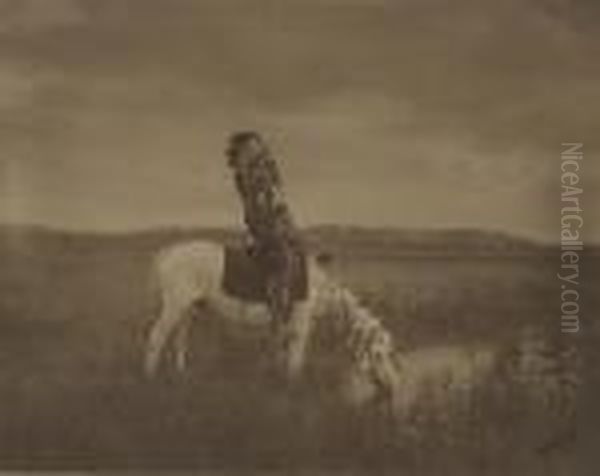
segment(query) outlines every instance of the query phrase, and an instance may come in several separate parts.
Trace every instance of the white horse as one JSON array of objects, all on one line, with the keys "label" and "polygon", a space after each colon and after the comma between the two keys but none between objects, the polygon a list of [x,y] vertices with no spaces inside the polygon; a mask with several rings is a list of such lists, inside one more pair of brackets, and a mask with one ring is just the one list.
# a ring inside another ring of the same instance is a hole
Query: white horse
[{"label": "white horse", "polygon": [[[296,302],[291,316],[283,331],[281,353],[284,371],[292,380],[300,376],[304,367],[307,347],[316,319],[327,318],[336,330],[336,342],[340,343],[339,350],[347,357],[348,369],[344,394],[350,403],[358,405],[373,401],[393,401],[398,388],[398,372],[391,335],[371,312],[361,305],[351,292],[333,281],[312,257],[308,261],[308,299]],[[186,367],[189,322],[198,314],[198,306],[202,306],[203,315],[216,319],[226,319],[245,325],[268,326],[271,316],[266,304],[248,302],[226,295],[222,288],[225,255],[223,246],[210,242],[196,241],[172,246],[158,253],[154,265],[154,277],[157,281],[161,304],[161,311],[151,330],[147,345],[145,368],[148,376],[155,375],[167,343],[173,338],[176,366],[181,371]]]}]

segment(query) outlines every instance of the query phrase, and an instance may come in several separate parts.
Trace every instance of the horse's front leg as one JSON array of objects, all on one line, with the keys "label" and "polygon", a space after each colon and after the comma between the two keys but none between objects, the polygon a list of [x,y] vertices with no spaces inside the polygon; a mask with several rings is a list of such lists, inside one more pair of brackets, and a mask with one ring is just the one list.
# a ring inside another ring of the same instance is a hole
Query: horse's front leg
[{"label": "horse's front leg", "polygon": [[307,345],[310,335],[312,324],[312,306],[310,302],[295,303],[288,323],[282,329],[283,352],[285,371],[287,376],[290,381],[297,381],[301,375],[304,368]]}]

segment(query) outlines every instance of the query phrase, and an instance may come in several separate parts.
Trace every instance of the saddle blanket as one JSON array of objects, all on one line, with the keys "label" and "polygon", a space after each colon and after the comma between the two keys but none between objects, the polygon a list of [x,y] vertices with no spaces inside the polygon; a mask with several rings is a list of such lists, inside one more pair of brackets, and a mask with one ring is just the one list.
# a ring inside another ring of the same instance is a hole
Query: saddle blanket
[{"label": "saddle blanket", "polygon": [[[267,292],[266,288],[267,278],[266,270],[260,266],[257,259],[250,255],[247,250],[241,247],[225,246],[225,262],[222,287],[226,294],[244,300],[254,302],[267,302]],[[293,283],[291,292],[292,300],[297,301],[306,299],[308,295],[308,274],[306,253],[298,252],[293,274]]]}]

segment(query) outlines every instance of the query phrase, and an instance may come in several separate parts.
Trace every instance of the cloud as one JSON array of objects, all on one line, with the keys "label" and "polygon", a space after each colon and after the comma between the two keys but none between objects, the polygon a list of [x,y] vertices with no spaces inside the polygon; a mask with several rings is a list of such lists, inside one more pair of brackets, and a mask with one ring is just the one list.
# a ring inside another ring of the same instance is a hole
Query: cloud
[{"label": "cloud", "polygon": [[[60,94],[63,103],[94,102],[101,84],[123,84],[124,94],[106,94],[107,104],[116,109],[152,108],[156,112],[200,114],[207,95],[224,107],[261,115],[290,115],[330,108],[329,113],[353,115],[356,121],[371,120],[373,109],[385,109],[387,121],[376,121],[377,126],[399,135],[408,129],[415,134],[463,136],[478,143],[481,151],[508,152],[513,148],[552,146],[558,132],[568,135],[579,133],[588,141],[594,141],[593,125],[600,120],[600,112],[590,110],[580,115],[577,104],[598,101],[597,81],[600,75],[595,58],[596,30],[581,27],[585,18],[593,18],[599,7],[590,0],[455,0],[381,0],[374,3],[358,0],[347,3],[310,1],[256,2],[262,8],[249,8],[245,2],[230,0],[199,2],[184,0],[107,0],[100,2],[88,0],[0,0],[0,5],[12,5],[13,13],[4,16],[32,24],[27,48],[6,46],[5,53],[65,76],[67,81],[49,88],[40,83],[38,91],[43,108],[52,95]],[[52,34],[52,27],[78,23],[87,18],[86,28]],[[63,105],[52,104],[55,111],[69,109]]]},{"label": "cloud", "polygon": [[22,68],[16,65],[8,63],[0,63],[0,112],[9,113],[30,103],[34,93],[35,85],[32,77]]},{"label": "cloud", "polygon": [[[274,139],[291,177],[290,188],[301,208],[316,221],[327,207],[328,218],[356,213],[358,222],[386,217],[386,223],[400,222],[412,213],[415,223],[473,221],[492,222],[502,213],[507,224],[511,215],[492,203],[536,198],[522,208],[520,226],[538,213],[539,202],[553,184],[556,149],[563,140],[583,140],[592,151],[600,118],[599,68],[596,59],[598,3],[591,0],[376,0],[247,1],[243,0],[0,0],[0,32],[5,40],[0,45],[0,102],[2,143],[29,164],[30,176],[47,201],[47,216],[58,221],[83,223],[101,217],[107,227],[117,218],[114,208],[104,214],[102,206],[120,201],[131,206],[118,207],[121,221],[152,222],[174,216],[193,223],[198,203],[210,203],[211,219],[228,216],[233,205],[222,188],[222,140],[232,128],[257,127]],[[598,166],[588,162],[589,183],[598,183]],[[79,205],[96,213],[75,210],[71,195],[84,196]],[[429,196],[418,200],[423,210],[408,210],[415,194]],[[328,205],[315,209],[312,198],[329,196]],[[345,207],[349,196],[365,199],[361,206]],[[174,190],[167,198],[154,192],[163,185]]]},{"label": "cloud", "polygon": [[87,16],[78,0],[0,0],[0,34],[28,34],[51,30],[58,28],[70,27],[80,25],[86,21]]}]

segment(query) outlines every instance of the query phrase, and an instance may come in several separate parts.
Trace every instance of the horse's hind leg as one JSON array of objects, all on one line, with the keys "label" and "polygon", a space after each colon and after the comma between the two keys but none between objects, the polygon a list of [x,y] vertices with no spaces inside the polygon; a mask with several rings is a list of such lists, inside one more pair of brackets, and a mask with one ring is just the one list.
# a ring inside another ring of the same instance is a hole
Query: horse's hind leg
[{"label": "horse's hind leg", "polygon": [[162,354],[169,338],[172,334],[178,323],[185,313],[179,308],[165,302],[160,317],[152,327],[148,341],[146,356],[145,369],[147,375],[152,376],[156,373],[160,360]]},{"label": "horse's hind leg", "polygon": [[188,345],[191,323],[191,319],[183,319],[178,326],[175,335],[175,361],[177,369],[180,372],[185,371],[188,359]]}]

